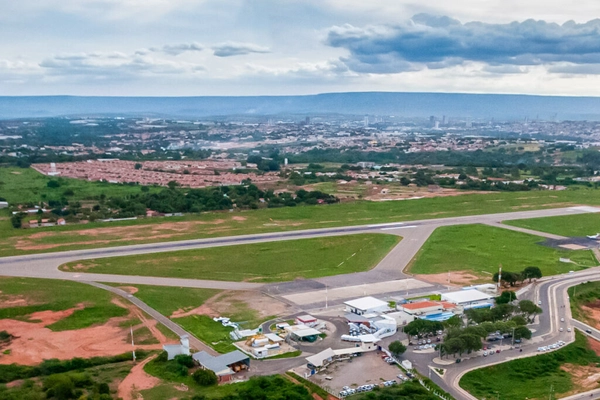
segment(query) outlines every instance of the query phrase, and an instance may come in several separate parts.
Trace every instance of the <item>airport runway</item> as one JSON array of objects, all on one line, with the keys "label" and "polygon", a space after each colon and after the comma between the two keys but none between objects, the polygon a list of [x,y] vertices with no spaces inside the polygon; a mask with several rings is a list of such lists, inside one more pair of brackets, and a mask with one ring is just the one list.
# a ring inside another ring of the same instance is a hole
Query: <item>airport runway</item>
[{"label": "airport runway", "polygon": [[[406,277],[402,272],[435,229],[442,226],[483,223],[492,224],[508,220],[522,219],[569,215],[593,212],[600,212],[600,208],[583,206],[575,207],[480,215],[377,224],[306,230],[287,232],[248,235],[147,244],[18,256],[0,258],[0,275],[5,276],[104,282],[132,284],[237,290],[256,290],[266,286],[255,283],[124,275],[62,272],[57,267],[68,262],[85,259],[101,258],[214,247],[343,235],[362,233],[384,233],[401,235],[404,239],[372,270],[364,273],[352,274],[317,279],[302,283],[289,283],[287,293],[320,290],[326,287],[341,287],[399,279]],[[286,283],[275,285],[281,288],[286,288]]]}]

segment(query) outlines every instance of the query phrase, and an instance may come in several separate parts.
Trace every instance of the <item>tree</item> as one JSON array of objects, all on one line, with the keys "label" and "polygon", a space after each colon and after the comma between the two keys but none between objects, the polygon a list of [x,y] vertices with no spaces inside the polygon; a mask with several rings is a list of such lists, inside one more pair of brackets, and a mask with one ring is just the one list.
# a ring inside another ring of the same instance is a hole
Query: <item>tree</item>
[{"label": "tree", "polygon": [[524,280],[525,279],[529,279],[529,283],[533,279],[539,279],[542,277],[542,273],[540,269],[540,268],[533,266],[529,266],[524,269],[521,274]]},{"label": "tree", "polygon": [[177,187],[180,186],[178,182],[173,180],[167,183],[167,185],[169,188],[169,189],[173,190]]},{"label": "tree", "polygon": [[213,371],[209,370],[202,369],[198,369],[192,375],[194,380],[198,385],[203,386],[211,386],[217,384],[218,380],[217,376]]},{"label": "tree", "polygon": [[514,322],[517,326],[523,326],[527,325],[527,321],[524,317],[520,315],[516,315],[511,318],[510,321]]},{"label": "tree", "polygon": [[398,357],[402,354],[407,350],[406,346],[402,343],[400,341],[396,340],[396,341],[391,342],[389,346],[389,351],[395,356],[393,357]]},{"label": "tree", "polygon": [[534,316],[539,313],[542,313],[542,309],[529,300],[520,300],[518,308],[519,306],[520,311],[527,315],[527,318],[531,320],[531,317]]},{"label": "tree", "polygon": [[523,326],[519,326],[515,328],[514,333],[515,339],[520,339],[522,338],[527,339],[531,339],[532,335],[532,332],[527,327]]},{"label": "tree", "polygon": [[503,291],[500,296],[496,297],[496,304],[506,304],[511,302],[517,299],[517,297],[514,291]]},{"label": "tree", "polygon": [[513,313],[515,310],[515,306],[514,306],[510,304],[498,304],[497,306],[491,309],[491,313],[494,321],[500,321],[508,319]]},{"label": "tree", "polygon": [[136,163],[134,166],[135,169],[138,170],[142,168],[142,164],[140,163]]},{"label": "tree", "polygon": [[461,317],[457,315],[455,315],[443,322],[443,325],[448,329],[455,328],[459,328],[461,327],[463,322]]},{"label": "tree", "polygon": [[435,335],[438,330],[443,330],[443,325],[441,322],[424,320],[422,319],[418,319],[411,322],[404,327],[404,332],[408,335],[421,337],[426,334]]},{"label": "tree", "polygon": [[52,188],[56,188],[60,187],[60,183],[58,181],[54,180],[49,180],[47,183],[47,187]]}]

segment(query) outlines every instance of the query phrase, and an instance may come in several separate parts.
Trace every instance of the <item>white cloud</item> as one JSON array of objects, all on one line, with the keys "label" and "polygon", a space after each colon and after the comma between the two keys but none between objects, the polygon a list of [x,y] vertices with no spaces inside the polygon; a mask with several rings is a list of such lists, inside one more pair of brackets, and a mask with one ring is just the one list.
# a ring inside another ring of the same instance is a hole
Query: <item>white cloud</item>
[{"label": "white cloud", "polygon": [[213,54],[218,57],[228,57],[233,56],[244,55],[254,53],[268,53],[271,51],[267,48],[251,43],[226,42],[212,46]]}]

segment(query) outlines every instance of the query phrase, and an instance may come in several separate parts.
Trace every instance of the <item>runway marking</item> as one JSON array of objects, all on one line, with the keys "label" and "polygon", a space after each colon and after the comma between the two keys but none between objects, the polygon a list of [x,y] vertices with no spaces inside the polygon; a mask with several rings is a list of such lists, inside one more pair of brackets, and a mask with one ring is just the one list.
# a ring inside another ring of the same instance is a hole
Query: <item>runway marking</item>
[{"label": "runway marking", "polygon": [[402,229],[411,228],[415,228],[418,226],[414,225],[409,226],[393,227],[388,228],[384,228],[380,229],[383,231],[392,230]]},{"label": "runway marking", "polygon": [[404,225],[404,223],[402,222],[395,222],[391,223],[384,223],[380,224],[368,225],[368,227],[381,227],[397,225]]}]

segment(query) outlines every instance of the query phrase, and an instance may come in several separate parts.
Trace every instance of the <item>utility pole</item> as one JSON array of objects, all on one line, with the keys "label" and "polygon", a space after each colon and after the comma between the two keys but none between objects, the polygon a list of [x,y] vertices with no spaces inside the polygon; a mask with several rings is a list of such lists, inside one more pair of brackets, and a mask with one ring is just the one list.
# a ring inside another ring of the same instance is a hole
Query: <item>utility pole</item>
[{"label": "utility pole", "polygon": [[515,327],[513,327],[512,330],[512,341],[511,348],[515,347],[514,346],[515,334]]},{"label": "utility pole", "polygon": [[132,345],[133,350],[132,351],[133,361],[135,364],[136,358],[135,349],[134,340],[134,339],[132,327],[130,324],[130,329]]},{"label": "utility pole", "polygon": [[501,287],[501,282],[502,270],[502,266],[503,265],[499,264],[499,272],[497,285],[498,291]]}]

